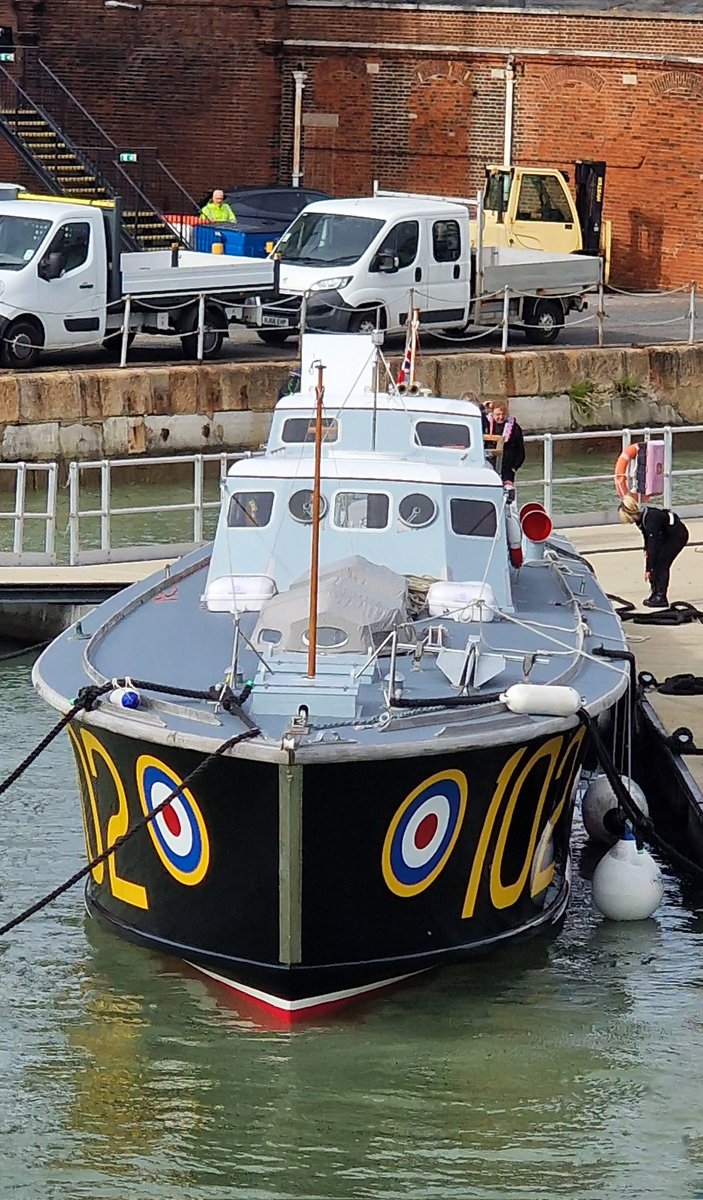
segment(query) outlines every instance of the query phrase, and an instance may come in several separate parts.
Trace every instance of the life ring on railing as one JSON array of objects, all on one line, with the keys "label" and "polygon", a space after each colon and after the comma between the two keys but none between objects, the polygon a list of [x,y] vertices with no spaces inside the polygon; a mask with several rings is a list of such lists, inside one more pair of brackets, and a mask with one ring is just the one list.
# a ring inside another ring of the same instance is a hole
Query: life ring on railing
[{"label": "life ring on railing", "polygon": [[512,565],[517,568],[521,567],[523,563],[522,536],[522,529],[520,521],[517,515],[510,506],[506,508],[506,518],[507,536],[510,560]]},{"label": "life ring on railing", "polygon": [[639,449],[638,444],[632,443],[624,449],[617,459],[614,468],[614,483],[617,494],[621,497],[635,491],[635,481],[636,465]]}]

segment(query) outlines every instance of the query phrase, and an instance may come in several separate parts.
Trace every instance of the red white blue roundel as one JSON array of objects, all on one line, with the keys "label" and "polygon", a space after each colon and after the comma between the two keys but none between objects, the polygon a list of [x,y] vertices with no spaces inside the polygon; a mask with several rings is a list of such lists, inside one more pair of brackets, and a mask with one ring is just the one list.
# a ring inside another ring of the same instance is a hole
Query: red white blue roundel
[{"label": "red white blue roundel", "polygon": [[384,879],[390,890],[401,896],[415,895],[430,885],[443,869],[451,853],[461,828],[466,806],[468,787],[464,772],[449,770],[432,776],[417,787],[403,802],[394,816],[385,838],[382,860]]},{"label": "red white blue roundel", "polygon": [[[207,830],[199,807],[191,792],[186,788],[165,807],[147,826],[159,857],[170,874],[181,883],[191,885],[199,883],[208,871],[210,852]],[[137,784],[141,805],[145,815],[153,812],[182,781],[173,771],[160,761],[147,755],[141,755],[136,764]]]}]

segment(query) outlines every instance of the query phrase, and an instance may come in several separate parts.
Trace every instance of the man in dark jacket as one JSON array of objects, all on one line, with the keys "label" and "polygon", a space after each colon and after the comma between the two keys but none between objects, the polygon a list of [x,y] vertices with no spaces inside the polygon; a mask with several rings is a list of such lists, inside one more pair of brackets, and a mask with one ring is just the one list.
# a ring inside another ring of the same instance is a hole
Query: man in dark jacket
[{"label": "man in dark jacket", "polygon": [[493,404],[491,411],[486,414],[486,432],[489,439],[502,438],[502,446],[498,441],[494,455],[488,450],[487,457],[499,472],[505,485],[514,485],[516,472],[525,462],[525,450],[523,432],[515,418],[510,416],[507,404],[501,401]]},{"label": "man in dark jacket", "polygon": [[669,608],[667,595],[672,563],[688,542],[689,536],[688,530],[677,514],[669,510],[639,504],[635,496],[628,494],[622,498],[619,508],[620,519],[625,523],[638,525],[644,540],[645,562],[645,579],[650,583],[651,595],[642,602],[644,606],[655,608]]}]

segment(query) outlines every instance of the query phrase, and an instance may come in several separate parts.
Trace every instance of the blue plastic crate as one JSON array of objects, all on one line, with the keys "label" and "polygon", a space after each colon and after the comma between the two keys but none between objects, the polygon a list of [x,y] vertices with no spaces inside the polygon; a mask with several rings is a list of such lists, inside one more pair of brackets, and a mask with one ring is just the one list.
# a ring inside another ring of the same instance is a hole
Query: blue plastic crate
[{"label": "blue plastic crate", "polygon": [[224,253],[228,255],[265,258],[279,237],[279,233],[246,232],[231,226],[221,227],[210,225],[199,225],[194,227],[194,250],[204,252],[211,252],[214,240],[221,238],[224,244]]}]

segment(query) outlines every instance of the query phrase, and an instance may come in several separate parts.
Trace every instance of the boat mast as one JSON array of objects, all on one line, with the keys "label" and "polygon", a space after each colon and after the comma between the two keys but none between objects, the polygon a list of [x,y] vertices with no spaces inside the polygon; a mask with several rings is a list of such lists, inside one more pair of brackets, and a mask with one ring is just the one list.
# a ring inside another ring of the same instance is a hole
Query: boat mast
[{"label": "boat mast", "polygon": [[309,621],[308,626],[308,678],[314,678],[316,673],[317,613],[318,607],[320,510],[322,423],[322,407],[324,392],[323,378],[324,366],[318,360],[317,367],[314,470],[312,506],[312,536]]}]

